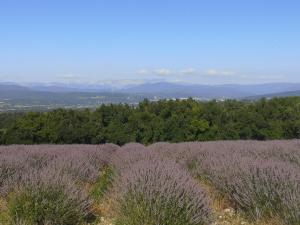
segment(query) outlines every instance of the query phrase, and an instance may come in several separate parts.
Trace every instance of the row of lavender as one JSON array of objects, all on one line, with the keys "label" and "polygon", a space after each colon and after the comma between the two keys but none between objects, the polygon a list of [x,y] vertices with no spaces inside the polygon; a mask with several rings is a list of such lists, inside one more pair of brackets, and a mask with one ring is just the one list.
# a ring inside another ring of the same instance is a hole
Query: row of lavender
[{"label": "row of lavender", "polygon": [[174,144],[158,143],[149,147],[154,151],[159,152],[159,154],[178,162],[187,168],[192,172],[193,176],[203,180],[208,181],[229,199],[234,207],[242,212],[251,219],[272,218],[278,218],[284,222],[282,223],[295,225],[300,223],[300,140],[295,140],[291,141],[272,141],[268,142],[246,141],[210,142],[202,143],[188,143]]},{"label": "row of lavender", "polygon": [[[117,213],[116,225],[138,225],[142,224],[157,225],[200,225],[209,224],[213,219],[208,197],[195,178],[208,181],[231,200],[233,206],[243,212],[251,218],[257,219],[269,217],[279,217],[284,223],[293,225],[300,224],[300,141],[294,141],[254,142],[226,142],[184,143],[178,144],[158,143],[147,147],[137,144],[129,144],[120,148],[114,145],[91,146],[85,145],[53,146],[49,145],[33,146],[18,146],[0,147],[0,198],[6,200],[11,224],[20,224],[33,225],[47,224],[56,225],[81,224],[93,216],[93,199],[91,195],[91,190],[107,188],[107,184],[111,184],[107,196],[113,200],[114,209]],[[108,168],[112,171],[113,178],[112,182],[105,180],[100,173]]]},{"label": "row of lavender", "polygon": [[127,144],[117,151],[112,160],[112,164],[116,171],[117,175],[115,184],[112,191],[116,203],[118,214],[117,225],[139,225],[143,224],[152,225],[203,225],[210,224],[212,220],[212,212],[207,194],[205,192],[187,170],[173,160],[162,156],[158,151],[152,151],[140,144]]},{"label": "row of lavender", "polygon": [[81,224],[89,219],[92,215],[92,199],[86,186],[97,181],[100,172],[110,161],[111,156],[118,147],[113,145],[92,146],[90,145],[63,145],[59,146],[47,145],[25,146],[17,146],[0,147],[0,198],[4,199],[6,203],[0,210],[0,224],[7,225],[72,225]]},{"label": "row of lavender", "polygon": [[[164,159],[159,155],[138,144],[130,144],[121,148],[114,145],[91,146],[87,145],[72,145],[58,146],[48,145],[0,147],[0,198],[6,202],[5,207],[0,205],[0,224],[19,225],[80,225],[95,221],[95,214],[94,207],[103,191],[114,201],[113,210],[117,212],[116,224],[125,225],[155,224],[174,225],[200,225],[209,224],[211,220],[211,212],[206,194],[186,170],[172,160]],[[104,171],[112,171],[113,177],[105,177]]]}]

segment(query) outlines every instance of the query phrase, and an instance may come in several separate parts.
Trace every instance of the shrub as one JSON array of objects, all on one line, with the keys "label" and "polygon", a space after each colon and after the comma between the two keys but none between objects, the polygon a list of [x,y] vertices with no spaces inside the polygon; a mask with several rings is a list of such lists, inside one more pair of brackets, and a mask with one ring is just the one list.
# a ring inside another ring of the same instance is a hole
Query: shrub
[{"label": "shrub", "polygon": [[56,176],[53,171],[43,171],[23,177],[21,185],[16,188],[14,192],[9,195],[8,204],[9,213],[13,224],[19,224],[20,221],[27,225],[53,224],[54,225],[75,225],[80,223],[91,213],[90,208],[90,202],[84,192],[76,188],[75,184],[71,180],[64,176]]},{"label": "shrub", "polygon": [[[199,177],[207,179],[220,191],[225,194],[232,202],[234,207],[239,209],[251,219],[271,218],[278,217],[287,224],[292,225],[300,224],[300,217],[299,213],[300,205],[300,176],[299,167],[294,163],[289,160],[298,154],[292,147],[284,151],[278,150],[281,144],[276,142],[266,142],[261,143],[253,142],[217,142],[201,144],[202,148],[197,147],[198,143],[182,145],[181,153],[186,152],[186,148],[192,146],[193,150],[190,154],[190,158],[186,160],[186,165],[193,173]],[[291,156],[287,157],[287,151],[290,151]]]},{"label": "shrub", "polygon": [[[236,167],[233,176],[228,177],[228,172],[225,179],[227,183],[224,185],[230,197],[236,204],[236,205],[252,218],[265,218],[280,217],[288,224],[299,224],[300,220],[295,218],[291,219],[287,214],[282,214],[285,212],[291,215],[299,210],[299,207],[294,209],[291,201],[285,198],[289,196],[300,199],[299,184],[297,181],[297,172],[291,168],[286,164],[278,163],[273,161],[261,163],[260,161],[254,162],[242,163],[240,167]],[[297,221],[296,223],[291,220]]]},{"label": "shrub", "polygon": [[119,202],[119,216],[117,222],[118,225],[138,225],[142,224],[153,225],[202,225],[206,224],[210,221],[211,211],[205,193],[199,185],[181,168],[177,164],[167,161],[163,161],[158,158],[149,159],[147,156],[145,160],[141,160],[132,166],[126,172],[122,172],[122,176],[118,185],[117,193],[119,193],[118,198],[115,200]]}]

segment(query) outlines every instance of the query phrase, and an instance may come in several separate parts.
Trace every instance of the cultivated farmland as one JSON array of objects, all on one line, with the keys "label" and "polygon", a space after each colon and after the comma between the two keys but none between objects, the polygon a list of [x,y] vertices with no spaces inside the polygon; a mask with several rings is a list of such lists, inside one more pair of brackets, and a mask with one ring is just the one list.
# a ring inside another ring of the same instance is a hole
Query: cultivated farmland
[{"label": "cultivated farmland", "polygon": [[300,225],[300,140],[290,140],[288,141],[230,141],[208,142],[190,142],[174,144],[164,143],[157,143],[147,146],[135,143],[127,144],[121,147],[112,144],[98,145],[14,145],[0,147],[0,225],[85,225],[89,224],[138,225],[221,225],[226,224],[239,225]]}]

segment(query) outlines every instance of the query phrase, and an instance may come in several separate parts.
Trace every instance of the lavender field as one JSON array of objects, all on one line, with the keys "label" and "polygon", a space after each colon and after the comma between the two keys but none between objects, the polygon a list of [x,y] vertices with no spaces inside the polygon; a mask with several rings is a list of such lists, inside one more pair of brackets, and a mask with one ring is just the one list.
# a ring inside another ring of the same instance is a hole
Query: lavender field
[{"label": "lavender field", "polygon": [[247,225],[300,225],[300,140],[289,141],[269,141],[265,142],[251,141],[192,142],[175,144],[163,143],[156,143],[146,147],[136,143],[127,144],[122,147],[113,144],[97,145],[17,145],[0,147],[0,225],[85,225],[89,224],[138,225],[210,225],[234,224]]}]

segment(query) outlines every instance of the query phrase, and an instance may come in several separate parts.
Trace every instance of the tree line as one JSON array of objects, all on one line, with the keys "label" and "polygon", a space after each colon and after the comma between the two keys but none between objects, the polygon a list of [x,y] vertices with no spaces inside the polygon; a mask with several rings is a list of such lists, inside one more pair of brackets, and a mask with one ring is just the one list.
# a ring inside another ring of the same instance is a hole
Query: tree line
[{"label": "tree line", "polygon": [[112,143],[120,145],[130,142],[136,142],[147,144],[162,141],[172,142],[226,140],[249,139],[261,140],[278,139],[289,139],[300,138],[300,97],[288,97],[286,98],[262,99],[258,101],[247,101],[227,100],[223,102],[214,101],[200,102],[192,99],[184,100],[163,100],[156,102],[145,100],[137,106],[122,104],[102,105],[95,110],[87,109],[82,110],[66,109],[58,109],[48,112],[6,113],[0,114],[0,144],[34,144],[51,143],[60,144],[83,143],[89,144]]}]

